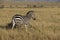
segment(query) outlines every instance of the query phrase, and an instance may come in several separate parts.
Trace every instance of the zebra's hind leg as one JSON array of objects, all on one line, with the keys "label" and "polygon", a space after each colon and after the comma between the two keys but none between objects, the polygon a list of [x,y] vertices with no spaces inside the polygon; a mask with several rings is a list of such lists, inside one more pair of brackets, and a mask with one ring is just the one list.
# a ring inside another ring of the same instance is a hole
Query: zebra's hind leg
[{"label": "zebra's hind leg", "polygon": [[12,31],[15,25],[14,19],[12,25]]}]

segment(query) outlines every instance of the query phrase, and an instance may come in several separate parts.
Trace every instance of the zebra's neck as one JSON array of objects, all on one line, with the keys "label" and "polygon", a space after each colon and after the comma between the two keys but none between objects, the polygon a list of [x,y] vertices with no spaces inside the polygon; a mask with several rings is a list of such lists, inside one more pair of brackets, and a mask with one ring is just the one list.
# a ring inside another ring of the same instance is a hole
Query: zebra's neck
[{"label": "zebra's neck", "polygon": [[30,15],[26,15],[27,18],[30,19],[33,17]]}]

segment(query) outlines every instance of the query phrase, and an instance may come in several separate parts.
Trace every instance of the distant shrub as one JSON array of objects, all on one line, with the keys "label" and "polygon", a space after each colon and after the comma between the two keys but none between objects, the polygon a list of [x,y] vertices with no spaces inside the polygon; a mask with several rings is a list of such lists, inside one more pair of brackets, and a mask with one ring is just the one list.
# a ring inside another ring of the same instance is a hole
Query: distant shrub
[{"label": "distant shrub", "polygon": [[4,8],[4,5],[0,5],[0,8]]},{"label": "distant shrub", "polygon": [[12,4],[11,6],[10,4],[10,8],[13,8]]},{"label": "distant shrub", "polygon": [[44,6],[45,5],[40,5],[40,8],[43,8]]},{"label": "distant shrub", "polygon": [[32,6],[28,4],[27,3],[27,8],[30,8]]},{"label": "distant shrub", "polygon": [[34,5],[32,6],[35,8],[38,6]]}]

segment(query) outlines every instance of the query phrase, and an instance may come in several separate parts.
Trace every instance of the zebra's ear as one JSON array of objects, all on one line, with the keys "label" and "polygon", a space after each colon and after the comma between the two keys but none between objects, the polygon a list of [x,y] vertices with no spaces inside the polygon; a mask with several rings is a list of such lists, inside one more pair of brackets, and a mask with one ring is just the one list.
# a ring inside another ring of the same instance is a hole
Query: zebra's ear
[{"label": "zebra's ear", "polygon": [[32,10],[28,11],[27,14],[29,14],[31,12],[35,12]]}]

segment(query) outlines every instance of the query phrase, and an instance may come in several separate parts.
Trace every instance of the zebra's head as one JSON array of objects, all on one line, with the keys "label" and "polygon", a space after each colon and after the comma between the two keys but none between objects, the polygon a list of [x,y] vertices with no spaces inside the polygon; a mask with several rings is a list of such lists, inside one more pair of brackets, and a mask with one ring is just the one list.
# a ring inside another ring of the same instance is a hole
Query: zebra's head
[{"label": "zebra's head", "polygon": [[29,11],[28,11],[26,15],[28,18],[33,18],[31,19],[36,20],[36,18],[33,10]]}]

